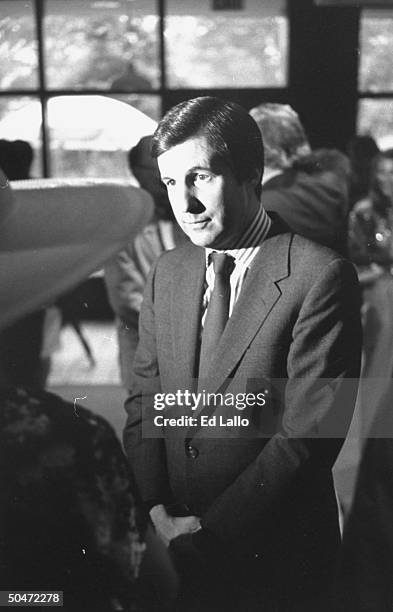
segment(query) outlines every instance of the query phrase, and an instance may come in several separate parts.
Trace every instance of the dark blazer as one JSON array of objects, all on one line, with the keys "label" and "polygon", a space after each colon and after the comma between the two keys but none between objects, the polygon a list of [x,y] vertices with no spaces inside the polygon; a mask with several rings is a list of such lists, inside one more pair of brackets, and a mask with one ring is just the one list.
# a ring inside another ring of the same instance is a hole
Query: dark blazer
[{"label": "dark blazer", "polygon": [[347,257],[348,210],[348,186],[342,178],[333,172],[323,172],[311,174],[295,169],[289,169],[269,180],[262,187],[262,204],[267,211],[277,213],[288,225],[292,231],[334,250]]},{"label": "dark blazer", "polygon": [[343,379],[358,377],[361,339],[357,277],[352,265],[330,250],[289,232],[281,233],[273,223],[273,229],[263,243],[250,268],[240,295],[213,357],[210,379],[202,384],[205,390],[227,392],[265,392],[270,399],[265,408],[251,408],[242,412],[230,407],[217,408],[227,415],[239,414],[249,417],[255,435],[240,434],[240,428],[233,428],[230,433],[198,427],[181,429],[166,428],[161,438],[146,438],[152,415],[152,393],[195,388],[205,265],[204,250],[191,244],[164,254],[158,261],[149,278],[140,319],[140,342],[135,359],[133,391],[126,405],[128,418],[124,436],[125,447],[143,500],[184,505],[190,513],[201,517],[203,528],[216,537],[244,575],[292,598],[300,599],[329,580],[339,543],[337,510],[331,470],[352,416],[356,387]]}]

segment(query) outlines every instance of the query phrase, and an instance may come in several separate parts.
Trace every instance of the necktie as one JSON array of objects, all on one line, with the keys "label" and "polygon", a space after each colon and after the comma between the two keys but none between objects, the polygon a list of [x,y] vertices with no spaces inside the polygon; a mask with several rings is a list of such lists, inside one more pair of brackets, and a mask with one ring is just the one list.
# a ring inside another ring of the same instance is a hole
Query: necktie
[{"label": "necktie", "polygon": [[214,276],[214,285],[208,305],[202,334],[199,367],[199,378],[206,378],[209,374],[209,369],[213,354],[223,332],[229,316],[230,288],[230,275],[234,267],[234,262],[233,258],[225,253],[219,252],[213,252],[210,256],[213,262]]}]

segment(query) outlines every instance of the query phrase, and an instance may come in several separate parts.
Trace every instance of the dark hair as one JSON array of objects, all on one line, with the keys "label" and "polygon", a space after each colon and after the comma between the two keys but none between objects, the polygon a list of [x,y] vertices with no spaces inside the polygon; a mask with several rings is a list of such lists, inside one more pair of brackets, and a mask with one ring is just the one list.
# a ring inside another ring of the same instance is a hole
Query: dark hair
[{"label": "dark hair", "polygon": [[130,149],[127,156],[129,168],[133,171],[134,167],[139,165],[146,166],[150,169],[155,169],[156,162],[151,158],[151,142],[152,136],[148,135],[141,138],[135,146]]},{"label": "dark hair", "polygon": [[347,151],[350,160],[351,168],[350,203],[351,206],[361,199],[365,198],[370,191],[370,187],[372,168],[372,160],[379,152],[379,148],[374,138],[369,135],[356,135],[348,142]]},{"label": "dark hair", "polygon": [[155,209],[155,214],[158,219],[174,221],[175,219],[168,197],[167,190],[161,181],[157,160],[152,157],[151,150],[152,136],[148,135],[141,138],[137,144],[128,153],[128,164],[131,171],[141,187],[150,193],[154,201]]},{"label": "dark hair", "polygon": [[0,139],[0,167],[9,180],[19,180],[28,179],[30,176],[30,170],[34,155],[33,150],[30,144],[23,140],[7,141],[9,140]]},{"label": "dark hair", "polygon": [[384,151],[381,151],[373,158],[371,166],[370,191],[370,198],[373,203],[373,206],[382,214],[387,214],[387,211],[392,208],[393,204],[392,200],[387,196],[381,190],[376,176],[379,162],[384,159],[393,160],[393,149],[388,149]]},{"label": "dark hair", "polygon": [[352,163],[356,166],[360,164],[363,166],[365,162],[369,162],[375,155],[379,153],[379,148],[374,138],[369,135],[356,135],[348,142],[347,149],[348,155]]},{"label": "dark hair", "polygon": [[233,102],[227,102],[214,97],[200,97],[180,103],[172,108],[161,120],[153,136],[152,145],[152,157],[157,157],[171,148],[195,136],[203,134],[216,153],[230,167],[239,183],[253,178],[256,170],[260,173],[262,178],[264,163],[264,152],[262,138],[257,125],[244,108]]}]

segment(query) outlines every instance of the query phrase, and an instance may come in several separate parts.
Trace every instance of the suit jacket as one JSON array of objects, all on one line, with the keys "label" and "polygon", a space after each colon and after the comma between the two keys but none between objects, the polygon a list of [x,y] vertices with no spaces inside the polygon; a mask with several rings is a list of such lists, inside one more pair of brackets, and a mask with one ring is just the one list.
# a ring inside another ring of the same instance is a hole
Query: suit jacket
[{"label": "suit jacket", "polygon": [[288,225],[292,231],[330,248],[346,256],[347,252],[348,187],[345,181],[339,176],[332,172],[323,172],[311,174],[293,169],[289,169],[274,177],[265,183],[262,190],[262,204],[267,211],[277,213]]},{"label": "suit jacket", "polygon": [[[191,244],[164,254],[150,273],[140,318],[140,342],[136,354],[132,394],[126,404],[128,415],[124,436],[125,447],[143,500],[182,504],[192,514],[201,516],[203,528],[214,536],[237,565],[237,579],[255,578],[254,582],[299,599],[328,580],[334,564],[339,538],[337,511],[331,471],[352,415],[357,385],[349,382],[359,375],[360,344],[359,297],[356,273],[352,265],[332,251],[279,228],[275,223],[249,270],[241,293],[213,356],[211,376],[203,387],[210,391],[270,393],[272,402],[264,408],[256,407],[243,411],[253,424],[255,436],[242,435],[238,427],[225,434],[200,427],[178,428],[174,438],[173,428],[166,428],[161,438],[146,437],[152,416],[153,393],[195,388],[205,265],[204,250]],[[225,415],[240,414],[236,408],[225,407]]]}]

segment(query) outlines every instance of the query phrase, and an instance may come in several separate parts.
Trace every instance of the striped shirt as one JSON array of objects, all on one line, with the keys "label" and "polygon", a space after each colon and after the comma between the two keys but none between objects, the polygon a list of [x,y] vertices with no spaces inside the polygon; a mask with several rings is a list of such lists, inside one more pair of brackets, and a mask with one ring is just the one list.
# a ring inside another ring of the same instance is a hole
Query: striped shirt
[{"label": "striped shirt", "polygon": [[[259,251],[261,244],[269,232],[271,224],[271,220],[262,206],[244,233],[240,237],[234,249],[227,250],[223,251],[234,258],[235,265],[230,278],[230,285],[231,289],[229,311],[229,316],[231,316],[234,306],[239,296],[250,265]],[[203,326],[206,314],[206,311],[214,284],[214,271],[212,262],[210,260],[210,254],[215,250],[206,248],[206,265],[205,288],[202,306],[202,326]]]}]

